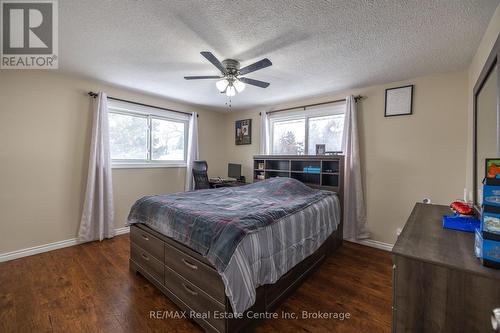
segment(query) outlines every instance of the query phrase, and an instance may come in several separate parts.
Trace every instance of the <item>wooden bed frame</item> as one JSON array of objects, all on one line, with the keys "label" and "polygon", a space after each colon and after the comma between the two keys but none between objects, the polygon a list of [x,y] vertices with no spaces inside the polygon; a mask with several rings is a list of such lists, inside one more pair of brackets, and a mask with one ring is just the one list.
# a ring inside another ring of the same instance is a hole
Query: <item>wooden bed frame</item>
[{"label": "wooden bed frame", "polygon": [[[231,306],[229,300],[225,295],[222,279],[213,266],[199,254],[180,243],[153,230],[144,224],[136,224],[131,226],[131,245],[130,270],[142,275],[160,290],[194,321],[202,327],[206,332],[233,332],[252,331],[261,319],[249,319],[246,313],[258,313],[271,312],[296,289],[305,278],[317,268],[328,255],[341,246],[342,242],[342,225],[334,232],[327,239],[318,250],[298,264],[275,283],[258,287],[255,304],[244,313],[242,318],[215,318],[221,313],[232,313]],[[191,314],[196,312],[202,315],[210,312],[210,318],[196,318]]]},{"label": "wooden bed frame", "polygon": [[226,333],[252,331],[262,318],[249,318],[251,313],[262,314],[271,312],[297,288],[303,280],[321,264],[323,260],[342,245],[343,224],[342,220],[343,198],[343,156],[337,156],[340,161],[339,186],[336,190],[340,201],[340,223],[337,228],[314,253],[299,263],[279,279],[276,283],[261,286],[256,289],[256,302],[239,318],[234,318],[229,300],[225,294],[225,287],[222,279],[212,264],[199,254],[186,246],[154,230],[143,224],[135,224],[131,226],[130,237],[131,245],[130,270],[141,274],[161,291],[183,311],[185,311],[187,317],[201,326],[205,331]]}]

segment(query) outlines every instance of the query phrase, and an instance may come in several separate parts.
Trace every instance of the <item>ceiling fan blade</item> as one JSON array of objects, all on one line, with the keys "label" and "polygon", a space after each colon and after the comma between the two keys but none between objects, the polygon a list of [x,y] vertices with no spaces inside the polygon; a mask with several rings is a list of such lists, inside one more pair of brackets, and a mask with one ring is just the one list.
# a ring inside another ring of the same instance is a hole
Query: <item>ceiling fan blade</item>
[{"label": "ceiling fan blade", "polygon": [[239,80],[247,84],[257,86],[263,88],[267,88],[270,84],[270,83],[262,81],[252,79],[248,78],[240,77]]},{"label": "ceiling fan blade", "polygon": [[207,51],[204,51],[199,53],[203,56],[216,67],[222,72],[220,73],[224,73],[226,72],[226,68],[224,66],[211,52]]},{"label": "ceiling fan blade", "polygon": [[268,67],[272,65],[272,62],[268,59],[266,58],[243,68],[239,70],[240,75],[244,75],[261,69]]},{"label": "ceiling fan blade", "polygon": [[184,78],[187,80],[191,80],[206,79],[219,79],[222,77],[218,76],[185,76]]}]

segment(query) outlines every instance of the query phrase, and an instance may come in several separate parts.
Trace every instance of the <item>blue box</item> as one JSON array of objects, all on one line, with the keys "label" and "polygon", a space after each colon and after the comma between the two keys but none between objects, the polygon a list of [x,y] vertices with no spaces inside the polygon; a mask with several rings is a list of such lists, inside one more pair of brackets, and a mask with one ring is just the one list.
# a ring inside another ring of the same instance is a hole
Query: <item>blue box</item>
[{"label": "blue box", "polygon": [[475,237],[474,250],[476,257],[481,259],[482,257],[482,245],[483,241],[481,232],[479,228],[475,230]]},{"label": "blue box", "polygon": [[475,255],[482,260],[483,265],[488,267],[495,268],[500,268],[500,242],[492,240],[484,239],[483,240],[482,233],[479,229],[476,229],[475,234],[475,243],[474,247]]},{"label": "blue box", "polygon": [[498,206],[500,206],[500,186],[486,185],[485,183],[483,186],[483,205]]},{"label": "blue box", "polygon": [[487,207],[483,207],[482,217],[481,230],[483,233],[483,238],[485,239],[500,240],[500,215],[499,213],[487,211]]},{"label": "blue box", "polygon": [[480,228],[480,222],[477,218],[470,216],[463,216],[459,214],[455,214],[450,216],[443,216],[443,228],[450,229],[458,230],[467,232],[474,233],[477,228]]},{"label": "blue box", "polygon": [[303,170],[306,173],[318,173],[319,175],[320,171],[320,168],[308,167],[304,167]]}]

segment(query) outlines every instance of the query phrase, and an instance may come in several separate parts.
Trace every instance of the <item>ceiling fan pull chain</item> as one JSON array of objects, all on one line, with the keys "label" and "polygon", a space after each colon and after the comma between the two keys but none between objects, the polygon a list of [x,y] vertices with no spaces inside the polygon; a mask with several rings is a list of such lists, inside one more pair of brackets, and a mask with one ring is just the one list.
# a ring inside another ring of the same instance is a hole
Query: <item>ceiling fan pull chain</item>
[{"label": "ceiling fan pull chain", "polygon": [[232,108],[232,98],[227,96],[226,95],[226,100],[225,104],[228,109],[229,112],[231,112]]}]

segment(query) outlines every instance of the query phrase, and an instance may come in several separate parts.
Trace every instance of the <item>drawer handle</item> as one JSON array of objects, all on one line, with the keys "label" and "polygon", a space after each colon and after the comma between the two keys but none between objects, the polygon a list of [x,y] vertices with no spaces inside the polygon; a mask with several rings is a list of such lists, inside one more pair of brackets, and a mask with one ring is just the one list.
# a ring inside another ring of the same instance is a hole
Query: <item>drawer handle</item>
[{"label": "drawer handle", "polygon": [[189,262],[183,258],[182,260],[184,264],[192,269],[196,269],[195,270],[199,268],[196,265]]},{"label": "drawer handle", "polygon": [[492,327],[495,333],[496,332],[500,332],[500,308],[496,308],[492,310],[491,321]]},{"label": "drawer handle", "polygon": [[149,238],[144,234],[142,234],[142,238],[147,241],[149,241]]},{"label": "drawer handle", "polygon": [[144,253],[142,253],[141,256],[147,261],[149,261],[149,257]]},{"label": "drawer handle", "polygon": [[198,294],[197,292],[192,289],[192,288],[185,284],[183,282],[182,285],[187,292],[194,296],[197,296]]}]

